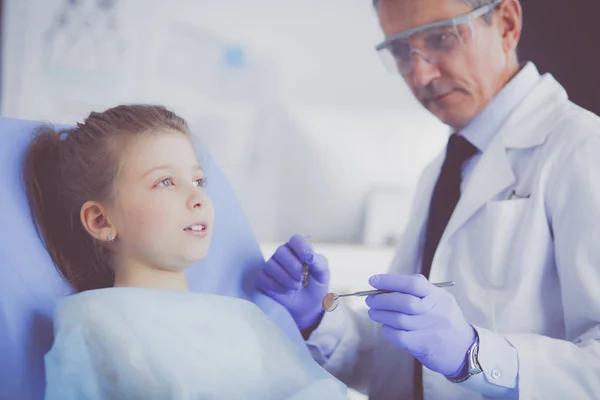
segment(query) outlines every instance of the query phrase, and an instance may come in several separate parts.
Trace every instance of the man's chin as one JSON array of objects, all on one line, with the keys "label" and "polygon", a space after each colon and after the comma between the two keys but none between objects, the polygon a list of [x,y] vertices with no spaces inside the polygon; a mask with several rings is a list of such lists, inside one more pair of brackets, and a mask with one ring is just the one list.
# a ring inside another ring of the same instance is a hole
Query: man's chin
[{"label": "man's chin", "polygon": [[442,114],[444,115],[437,116],[440,121],[447,125],[455,130],[459,130],[467,126],[471,119],[465,117],[462,115],[446,114]]},{"label": "man's chin", "polygon": [[468,124],[473,117],[469,113],[465,112],[458,107],[454,106],[447,106],[443,108],[428,109],[430,112],[442,122],[447,125],[456,129],[462,128]]}]

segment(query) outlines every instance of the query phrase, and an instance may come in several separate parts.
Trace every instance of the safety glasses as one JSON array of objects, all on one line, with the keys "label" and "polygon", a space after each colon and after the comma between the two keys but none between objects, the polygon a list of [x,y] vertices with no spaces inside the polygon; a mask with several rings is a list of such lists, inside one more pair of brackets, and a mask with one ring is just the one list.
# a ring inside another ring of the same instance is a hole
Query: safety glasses
[{"label": "safety glasses", "polygon": [[457,54],[474,38],[475,32],[472,21],[494,10],[504,0],[495,0],[494,2],[482,7],[478,8],[471,12],[454,18],[423,25],[390,37],[375,47],[382,59],[387,70],[394,73],[406,74],[412,71],[414,64],[414,58],[413,53],[418,54],[426,61],[430,63],[439,63]]}]

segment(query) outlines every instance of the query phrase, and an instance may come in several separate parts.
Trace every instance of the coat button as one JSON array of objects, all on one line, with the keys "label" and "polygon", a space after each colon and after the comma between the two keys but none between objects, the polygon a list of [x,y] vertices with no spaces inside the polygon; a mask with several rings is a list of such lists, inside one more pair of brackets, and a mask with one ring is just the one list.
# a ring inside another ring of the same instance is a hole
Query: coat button
[{"label": "coat button", "polygon": [[501,372],[497,369],[493,369],[491,372],[492,378],[497,379],[498,379],[502,376]]}]

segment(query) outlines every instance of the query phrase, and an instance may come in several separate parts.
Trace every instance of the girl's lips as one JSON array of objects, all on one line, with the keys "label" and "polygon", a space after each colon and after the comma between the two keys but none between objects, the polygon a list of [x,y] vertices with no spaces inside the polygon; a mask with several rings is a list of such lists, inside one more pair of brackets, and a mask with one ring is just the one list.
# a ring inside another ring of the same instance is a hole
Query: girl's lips
[{"label": "girl's lips", "polygon": [[208,235],[208,231],[205,229],[200,231],[190,230],[184,230],[185,233],[193,236],[200,237],[205,237]]},{"label": "girl's lips", "polygon": [[201,221],[192,224],[184,229],[184,233],[185,232],[191,235],[201,237],[206,237],[208,232],[208,225],[205,221]]}]

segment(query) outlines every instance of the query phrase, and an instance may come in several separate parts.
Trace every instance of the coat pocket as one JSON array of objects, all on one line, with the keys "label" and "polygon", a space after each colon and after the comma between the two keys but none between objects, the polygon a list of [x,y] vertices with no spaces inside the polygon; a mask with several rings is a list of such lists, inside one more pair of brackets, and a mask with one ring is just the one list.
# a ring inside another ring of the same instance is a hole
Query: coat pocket
[{"label": "coat pocket", "polygon": [[511,269],[515,267],[511,264],[521,257],[515,256],[528,249],[523,248],[528,241],[526,237],[528,230],[529,218],[528,218],[531,202],[529,198],[487,202],[483,222],[483,241],[484,245],[482,251],[486,253],[484,258],[489,262],[485,269],[489,274],[488,279],[492,285],[501,288],[507,284],[506,280],[510,273]]}]

